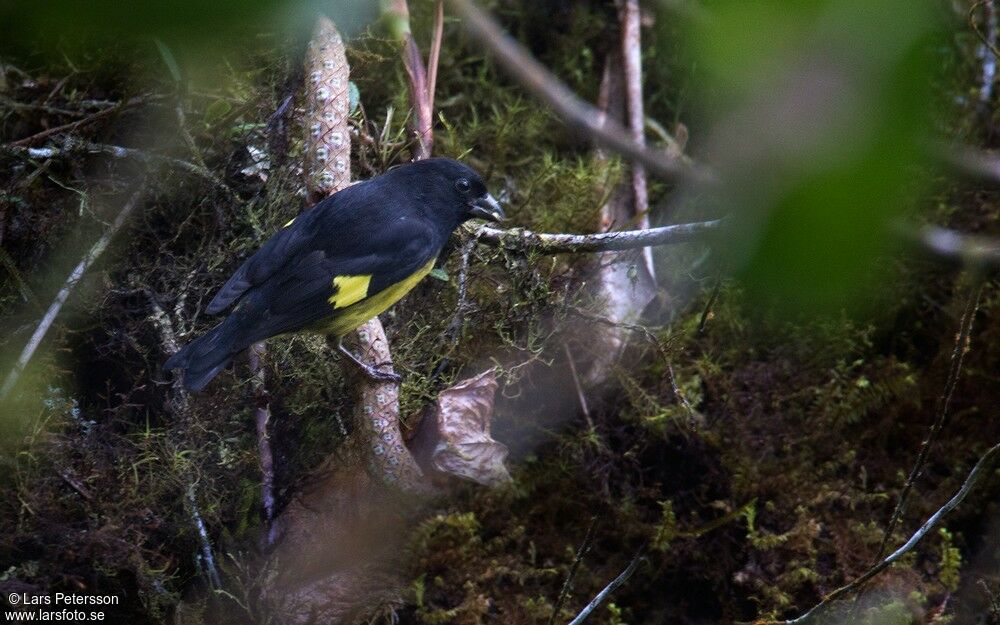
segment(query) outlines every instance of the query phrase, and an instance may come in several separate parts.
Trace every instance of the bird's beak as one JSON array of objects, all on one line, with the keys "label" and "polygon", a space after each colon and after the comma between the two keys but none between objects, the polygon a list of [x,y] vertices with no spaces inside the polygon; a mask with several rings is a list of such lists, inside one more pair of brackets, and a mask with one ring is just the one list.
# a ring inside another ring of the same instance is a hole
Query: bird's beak
[{"label": "bird's beak", "polygon": [[485,219],[489,221],[500,222],[507,218],[499,203],[491,194],[487,193],[486,195],[471,202],[470,207],[470,212],[471,216]]}]

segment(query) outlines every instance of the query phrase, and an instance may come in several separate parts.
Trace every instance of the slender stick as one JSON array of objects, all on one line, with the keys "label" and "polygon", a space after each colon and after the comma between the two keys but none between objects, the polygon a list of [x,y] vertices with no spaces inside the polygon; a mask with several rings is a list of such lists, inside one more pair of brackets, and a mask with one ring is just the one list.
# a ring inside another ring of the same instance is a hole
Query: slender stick
[{"label": "slender stick", "polygon": [[191,511],[192,520],[196,528],[203,557],[207,571],[207,575],[211,586],[214,590],[222,587],[221,581],[215,561],[212,545],[203,519],[198,508],[194,491],[196,487],[192,483],[188,490],[187,495],[188,501]]},{"label": "slender stick", "polygon": [[586,607],[568,624],[571,625],[581,625],[591,614],[611,593],[622,585],[632,574],[637,567],[641,559],[643,548],[636,555],[624,571],[612,581],[590,601]]},{"label": "slender stick", "polygon": [[620,124],[610,121],[600,123],[600,111],[579,99],[570,89],[540,63],[521,45],[503,32],[493,19],[483,12],[470,0],[451,0],[452,6],[462,19],[463,23],[473,36],[489,49],[501,66],[530,92],[551,107],[562,120],[600,145],[647,167],[649,171],[665,179],[709,182],[714,176],[703,170],[686,165],[665,154],[637,144]]},{"label": "slender stick", "polygon": [[133,194],[120,210],[112,223],[70,273],[20,355],[13,368],[7,376],[0,390],[0,400],[5,399],[14,387],[23,371],[39,347],[73,290],[85,273],[100,256],[134,210],[145,190],[144,183]]},{"label": "slender stick", "polygon": [[266,346],[264,342],[257,342],[248,350],[255,406],[253,412],[257,438],[262,477],[261,494],[267,532],[266,541],[269,546],[274,540],[272,523],[275,511],[273,454],[268,429],[268,425],[271,417],[270,400],[266,385],[266,374],[263,359],[266,354]]},{"label": "slender stick", "polygon": [[585,392],[581,383],[576,367],[573,356],[569,347],[568,343],[564,342],[563,346],[576,391],[580,408],[588,424],[590,432],[595,432],[595,427],[590,412]]},{"label": "slender stick", "polygon": [[888,547],[889,542],[900,520],[915,482],[922,472],[925,465],[931,448],[942,429],[947,418],[951,402],[961,371],[971,334],[975,315],[978,309],[984,283],[977,278],[967,298],[951,357],[948,374],[943,391],[938,401],[937,416],[921,446],[916,460],[900,494],[896,505],[886,529],[876,557],[876,561],[883,556]]},{"label": "slender stick", "polygon": [[433,112],[435,97],[437,76],[441,49],[443,37],[444,13],[444,5],[443,0],[437,0],[434,27],[432,42],[427,65],[427,97],[429,109]]},{"label": "slender stick", "polygon": [[84,125],[89,124],[136,105],[149,101],[152,98],[146,97],[137,97],[121,103],[119,103],[97,112],[77,121],[50,128],[30,136],[8,143],[8,147],[28,146],[50,136],[64,132],[74,131]]},{"label": "slender stick", "polygon": [[[625,87],[625,99],[629,132],[632,140],[639,146],[645,148],[645,120],[642,84],[640,9],[639,0],[624,0],[621,12],[622,42],[622,57]],[[649,205],[646,172],[642,163],[632,163],[632,185],[634,205],[634,213],[637,219],[637,226],[641,229],[649,229]],[[655,278],[652,249],[647,247],[642,252],[645,265],[650,277]]]},{"label": "slender stick", "polygon": [[991,465],[995,457],[1000,455],[1000,443],[988,450],[978,461],[957,493],[931,516],[904,544],[883,560],[852,582],[833,591],[818,604],[799,617],[785,621],[772,621],[782,625],[800,625],[809,621],[832,602],[857,589],[909,552],[949,513],[959,505],[977,483],[985,469]]},{"label": "slender stick", "polygon": [[552,612],[548,621],[548,625],[552,625],[554,621],[561,609],[569,593],[573,579],[582,561],[585,554],[589,551],[591,542],[593,537],[593,533],[597,523],[598,518],[596,514],[591,520],[583,540],[576,553]]},{"label": "slender stick", "polygon": [[146,164],[164,165],[173,167],[207,180],[231,197],[236,197],[232,189],[208,169],[190,162],[137,149],[113,145],[95,143],[68,137],[62,147],[49,147],[33,148],[0,146],[0,153],[23,158],[40,159],[83,154],[102,154],[121,159],[128,158],[134,159]]}]

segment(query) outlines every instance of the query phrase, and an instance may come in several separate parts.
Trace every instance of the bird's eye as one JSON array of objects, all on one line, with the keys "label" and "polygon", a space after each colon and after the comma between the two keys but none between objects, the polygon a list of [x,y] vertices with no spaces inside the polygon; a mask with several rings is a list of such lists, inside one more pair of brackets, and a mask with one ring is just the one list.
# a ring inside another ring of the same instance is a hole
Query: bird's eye
[{"label": "bird's eye", "polygon": [[465,178],[459,178],[455,183],[455,188],[459,191],[463,193],[469,191],[471,186],[469,181]]}]

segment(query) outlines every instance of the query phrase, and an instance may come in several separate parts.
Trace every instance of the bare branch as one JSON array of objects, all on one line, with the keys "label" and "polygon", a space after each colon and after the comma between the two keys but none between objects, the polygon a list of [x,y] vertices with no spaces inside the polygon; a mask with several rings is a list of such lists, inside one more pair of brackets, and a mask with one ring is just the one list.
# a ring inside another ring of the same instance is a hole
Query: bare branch
[{"label": "bare branch", "polygon": [[651,172],[662,178],[673,180],[709,181],[714,177],[706,171],[686,165],[662,153],[637,144],[620,124],[612,122],[600,123],[600,111],[579,99],[569,88],[536,60],[518,42],[506,35],[496,23],[470,0],[451,0],[451,4],[473,36],[489,49],[503,68],[530,92],[551,107],[564,122],[590,138],[596,143],[646,167]]},{"label": "bare branch", "polygon": [[713,233],[719,230],[724,224],[723,218],[709,221],[670,225],[643,230],[615,231],[587,235],[538,233],[521,229],[498,229],[482,225],[471,233],[477,240],[489,245],[516,250],[537,252],[542,254],[583,253],[626,250],[654,246],[706,240]]},{"label": "bare branch", "polygon": [[960,504],[977,483],[985,469],[990,466],[995,456],[1000,456],[1000,443],[987,451],[978,461],[957,493],[931,516],[903,545],[883,560],[855,580],[831,593],[818,604],[799,617],[785,621],[772,621],[771,624],[790,625],[799,625],[809,622],[831,603],[849,593],[857,590],[865,583],[897,561],[917,545],[943,518]]},{"label": "bare branch", "polygon": [[[629,132],[633,141],[639,146],[645,147],[644,122],[645,118],[643,101],[641,51],[640,14],[639,0],[624,0],[621,10],[622,44],[622,61],[624,72],[625,100]],[[642,229],[649,229],[649,203],[647,181],[645,169],[641,163],[632,163],[632,184],[634,213],[638,221],[637,226]],[[649,276],[655,279],[655,273],[651,248],[644,248],[642,254]]]},{"label": "bare branch", "polygon": [[145,191],[144,183],[133,194],[120,210],[112,223],[68,276],[11,370],[0,389],[0,400],[5,399],[14,387],[23,371],[35,353],[75,287],[86,272],[100,256],[134,210]]},{"label": "bare branch", "polygon": [[77,121],[50,128],[25,138],[8,143],[5,147],[16,147],[27,146],[59,133],[74,131],[83,126],[120,112],[126,109],[149,101],[154,98],[150,96],[140,96],[108,107]]},{"label": "bare branch", "polygon": [[206,168],[187,161],[134,148],[90,142],[68,137],[60,148],[53,146],[38,148],[17,147],[12,144],[0,147],[0,153],[20,158],[39,159],[65,157],[83,154],[101,154],[121,159],[133,159],[148,165],[163,165],[176,168],[206,180],[231,197],[235,197],[233,190],[214,174]]}]

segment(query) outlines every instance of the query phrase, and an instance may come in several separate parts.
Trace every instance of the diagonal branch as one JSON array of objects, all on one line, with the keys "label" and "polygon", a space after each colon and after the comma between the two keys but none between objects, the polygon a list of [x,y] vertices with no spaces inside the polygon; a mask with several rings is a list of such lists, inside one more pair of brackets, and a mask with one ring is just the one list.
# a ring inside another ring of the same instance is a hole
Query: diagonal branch
[{"label": "diagonal branch", "polygon": [[531,93],[550,106],[565,123],[588,137],[601,146],[618,153],[635,162],[643,165],[652,173],[669,180],[710,181],[714,176],[705,170],[684,164],[669,156],[636,143],[625,128],[616,122],[599,123],[600,111],[581,100],[563,83],[539,62],[521,45],[502,31],[497,23],[470,0],[451,0],[451,4],[471,34],[491,52],[502,67]]},{"label": "diagonal branch", "polygon": [[967,477],[959,491],[940,508],[898,549],[852,582],[833,591],[818,604],[799,617],[785,621],[772,621],[772,625],[800,625],[809,622],[831,603],[851,592],[858,590],[861,586],[887,568],[915,547],[944,517],[958,506],[975,486],[984,472],[992,463],[995,457],[1000,456],[1000,443],[990,449],[980,458]]},{"label": "diagonal branch", "polygon": [[623,572],[621,573],[594,597],[588,604],[568,625],[581,625],[608,596],[627,581],[637,567],[641,560],[644,546],[635,556]]},{"label": "diagonal branch", "polygon": [[112,223],[75,267],[67,278],[24,348],[0,389],[0,400],[5,399],[17,383],[18,379],[38,348],[74,289],[85,273],[101,255],[136,207],[145,190],[144,183],[132,195],[119,211]]}]

